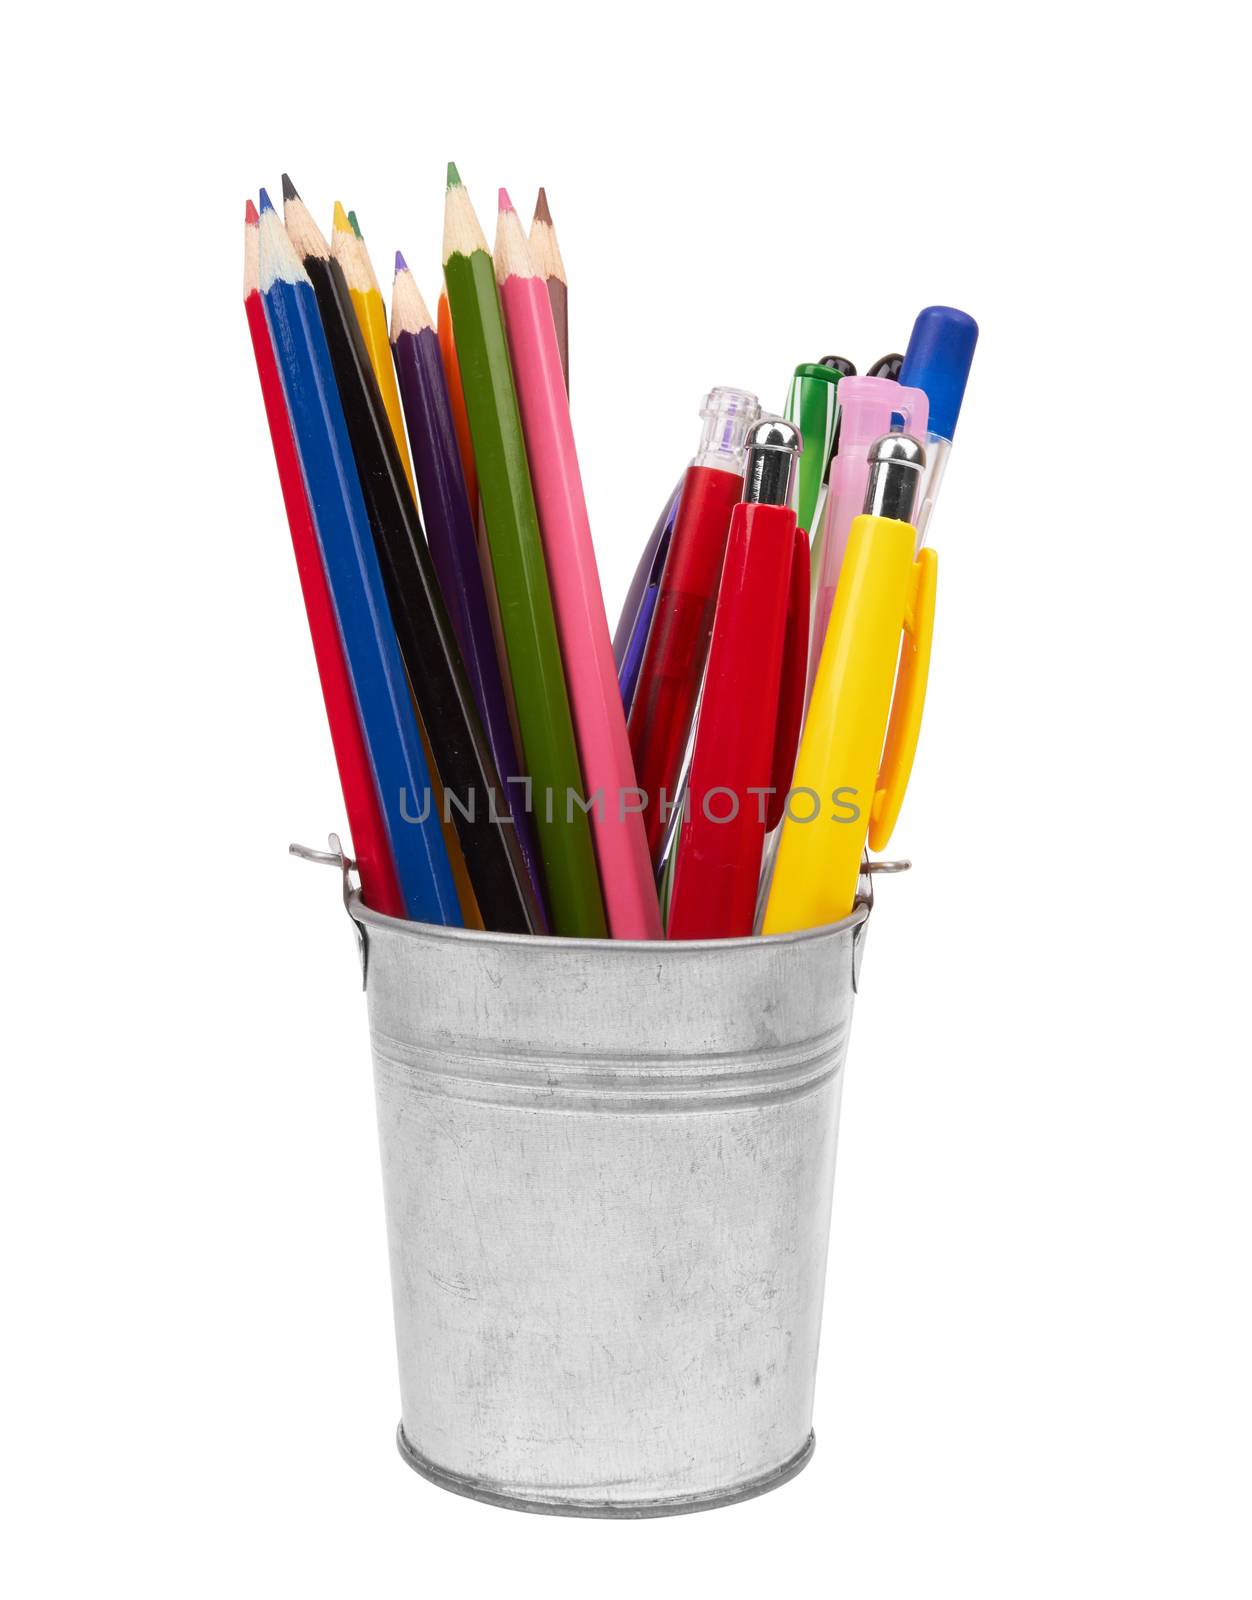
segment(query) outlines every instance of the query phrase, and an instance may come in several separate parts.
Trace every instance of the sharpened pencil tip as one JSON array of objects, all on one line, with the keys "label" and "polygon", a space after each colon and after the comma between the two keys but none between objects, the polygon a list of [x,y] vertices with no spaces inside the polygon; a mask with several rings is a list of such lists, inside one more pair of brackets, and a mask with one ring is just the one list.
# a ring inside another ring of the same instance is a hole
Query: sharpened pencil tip
[{"label": "sharpened pencil tip", "polygon": [[449,188],[461,186],[461,181],[459,173],[454,162],[449,161],[447,165],[447,187]]},{"label": "sharpened pencil tip", "polygon": [[395,253],[395,272],[400,273],[408,270],[406,261],[401,251],[397,250]]},{"label": "sharpened pencil tip", "polygon": [[545,189],[541,186],[538,190],[538,194],[533,215],[533,220],[544,222],[551,225],[552,220]]},{"label": "sharpened pencil tip", "polygon": [[353,233],[347,214],[339,201],[335,200],[333,207],[333,229],[338,232]]},{"label": "sharpened pencil tip", "polygon": [[259,221],[258,211],[250,198],[246,201],[245,216],[245,222],[249,225],[256,225]]},{"label": "sharpened pencil tip", "polygon": [[364,239],[355,211],[352,210],[348,212],[348,220],[355,235],[358,240]]},{"label": "sharpened pencil tip", "polygon": [[500,187],[498,191],[498,210],[501,212],[512,212],[514,208],[506,188]]},{"label": "sharpened pencil tip", "polygon": [[288,174],[284,172],[281,176],[281,180],[282,192],[284,201],[299,200],[300,196]]},{"label": "sharpened pencil tip", "polygon": [[266,189],[262,187],[259,191],[259,203],[261,213],[275,210]]}]

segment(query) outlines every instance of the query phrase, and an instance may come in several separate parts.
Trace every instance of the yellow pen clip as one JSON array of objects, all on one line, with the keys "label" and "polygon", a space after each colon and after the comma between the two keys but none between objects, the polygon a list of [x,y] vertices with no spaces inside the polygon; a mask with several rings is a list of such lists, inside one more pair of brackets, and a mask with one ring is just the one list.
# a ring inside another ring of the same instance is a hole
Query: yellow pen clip
[{"label": "yellow pen clip", "polygon": [[872,802],[868,838],[869,847],[877,853],[887,846],[898,818],[913,765],[923,714],[933,637],[938,558],[934,549],[922,548],[915,561],[903,629],[902,645],[888,727]]}]

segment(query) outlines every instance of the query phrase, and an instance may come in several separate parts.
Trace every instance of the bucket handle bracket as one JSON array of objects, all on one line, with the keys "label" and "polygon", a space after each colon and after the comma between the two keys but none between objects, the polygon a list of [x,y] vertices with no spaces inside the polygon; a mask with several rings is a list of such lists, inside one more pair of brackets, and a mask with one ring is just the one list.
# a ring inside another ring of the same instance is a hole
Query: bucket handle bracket
[{"label": "bucket handle bracket", "polygon": [[879,875],[893,875],[911,870],[912,862],[907,859],[883,860],[870,860],[867,855],[862,861],[861,872],[861,886],[857,898],[858,903],[866,905],[867,915],[852,931],[852,986],[854,994],[859,993],[859,980],[864,951],[864,943],[870,920],[868,914],[874,907],[874,890],[873,877]]},{"label": "bucket handle bracket", "polygon": [[338,867],[340,871],[344,906],[355,931],[362,976],[362,990],[366,988],[368,969],[368,935],[364,925],[353,913],[352,898],[359,888],[353,877],[357,869],[355,860],[345,853],[338,835],[333,832],[328,835],[328,850],[322,850],[296,843],[289,844],[289,854],[307,861]]}]

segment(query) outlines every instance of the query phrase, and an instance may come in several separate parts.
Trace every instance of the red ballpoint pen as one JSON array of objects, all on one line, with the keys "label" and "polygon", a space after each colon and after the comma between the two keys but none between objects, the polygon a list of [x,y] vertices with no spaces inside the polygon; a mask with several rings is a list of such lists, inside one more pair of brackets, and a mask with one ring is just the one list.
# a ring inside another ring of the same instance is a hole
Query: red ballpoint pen
[{"label": "red ballpoint pen", "polygon": [[668,936],[673,939],[738,937],[752,934],[765,835],[782,815],[794,764],[803,704],[807,644],[809,545],[789,501],[801,440],[800,429],[782,419],[766,418],[750,428],[744,496],[732,515],[697,726],[669,915]]},{"label": "red ballpoint pen", "polygon": [[747,429],[759,415],[759,404],[752,394],[726,388],[713,390],[705,399],[701,413],[704,425],[700,448],[684,478],[680,502],[627,728],[639,787],[644,797],[644,815],[653,868],[658,867],[671,811],[677,803],[679,777],[700,690],[713,622],[730,518],[743,489],[743,441]]}]

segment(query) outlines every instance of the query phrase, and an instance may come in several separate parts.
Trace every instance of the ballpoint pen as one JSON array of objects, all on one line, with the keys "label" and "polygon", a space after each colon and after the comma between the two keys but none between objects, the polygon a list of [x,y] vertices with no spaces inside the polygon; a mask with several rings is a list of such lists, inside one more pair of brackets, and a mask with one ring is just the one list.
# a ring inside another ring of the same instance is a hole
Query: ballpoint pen
[{"label": "ballpoint pen", "polygon": [[785,418],[800,430],[803,446],[795,476],[795,507],[797,524],[809,535],[812,530],[821,486],[833,448],[838,416],[838,388],[843,374],[824,363],[803,363],[795,368],[784,408]]},{"label": "ballpoint pen", "polygon": [[929,403],[929,419],[925,442],[927,463],[919,493],[916,527],[918,549],[924,542],[950,452],[978,337],[978,325],[970,315],[953,307],[933,306],[923,309],[916,318],[900,373],[900,383],[925,390]]},{"label": "ballpoint pen", "polygon": [[900,381],[900,374],[904,356],[899,353],[890,353],[876,360],[867,371],[866,376],[882,378],[892,381]]},{"label": "ballpoint pen", "polygon": [[[674,487],[639,558],[619,616],[613,639],[614,657],[619,670],[619,682],[627,654],[635,645],[641,652],[646,639],[647,623],[640,624],[640,612],[647,596],[648,589],[658,583],[685,479],[685,473]],[[706,399],[706,406],[723,411],[728,419],[734,417],[746,408],[751,411],[750,421],[761,411],[755,396],[733,388],[714,388]],[[629,697],[623,688],[623,698],[628,713],[633,691],[633,681]]]},{"label": "ballpoint pen", "polygon": [[820,926],[839,920],[852,911],[867,833],[871,849],[881,850],[889,840],[909,778],[921,722],[933,632],[937,560],[934,550],[915,551],[915,531],[911,519],[925,459],[924,449],[912,436],[896,433],[879,438],[869,449],[870,473],[863,513],[853,521],[832,615],[805,726],[762,929],[767,934]]},{"label": "ballpoint pen", "polygon": [[840,386],[841,418],[841,447],[831,466],[821,566],[813,608],[808,675],[810,696],[823,646],[851,524],[861,509],[870,468],[867,452],[872,441],[893,429],[893,416],[902,416],[906,430],[919,436],[927,426],[927,398],[924,393],[882,378],[858,377],[843,380]]},{"label": "ballpoint pen", "polygon": [[638,784],[645,797],[645,819],[653,867],[658,867],[669,815],[678,798],[677,785],[704,669],[731,513],[742,491],[744,437],[760,410],[754,395],[722,389],[706,397],[701,412],[704,423],[699,450],[685,476],[678,511],[628,725]]},{"label": "ballpoint pen", "polygon": [[[810,598],[816,594],[824,536],[825,508],[831,463],[838,450],[840,433],[840,422],[838,396],[836,391],[832,431],[822,458],[820,479],[816,501],[808,529],[810,544]],[[835,377],[836,383],[843,378],[856,376],[856,366],[847,358],[836,355],[828,355],[821,358],[819,366],[830,371]]]},{"label": "ballpoint pen", "polygon": [[653,548],[651,566],[645,576],[645,582],[636,603],[633,621],[625,634],[624,645],[618,664],[618,684],[625,714],[629,716],[637,686],[640,671],[677,513],[681,484],[675,491],[667,507],[659,540]]},{"label": "ballpoint pen", "polygon": [[[682,828],[677,847],[668,933],[674,939],[737,937],[751,934],[767,823],[767,800],[790,782],[803,686],[805,640],[786,629],[796,569],[808,589],[808,539],[789,503],[803,434],[792,422],[767,417],[749,431],[744,496],[732,516],[697,724]],[[801,614],[807,614],[807,592],[799,596]]]},{"label": "ballpoint pen", "polygon": [[619,673],[635,628],[635,623],[645,590],[656,568],[657,552],[663,540],[667,544],[683,482],[681,476],[668,496],[639,557],[620,611],[613,637],[614,660]]}]

